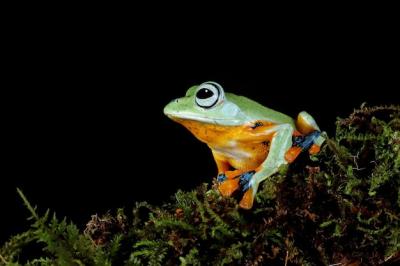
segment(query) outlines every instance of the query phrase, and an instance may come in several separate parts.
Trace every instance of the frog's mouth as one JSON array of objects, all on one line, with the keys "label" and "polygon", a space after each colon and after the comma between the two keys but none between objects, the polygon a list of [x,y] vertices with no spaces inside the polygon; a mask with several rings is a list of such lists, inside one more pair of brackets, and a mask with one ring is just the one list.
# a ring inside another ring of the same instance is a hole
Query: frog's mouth
[{"label": "frog's mouth", "polygon": [[188,114],[183,113],[179,112],[180,113],[170,113],[166,114],[169,118],[177,122],[179,122],[183,120],[189,120],[203,123],[219,125],[237,125],[240,123],[239,120],[234,119],[222,118],[214,118],[201,116]]}]

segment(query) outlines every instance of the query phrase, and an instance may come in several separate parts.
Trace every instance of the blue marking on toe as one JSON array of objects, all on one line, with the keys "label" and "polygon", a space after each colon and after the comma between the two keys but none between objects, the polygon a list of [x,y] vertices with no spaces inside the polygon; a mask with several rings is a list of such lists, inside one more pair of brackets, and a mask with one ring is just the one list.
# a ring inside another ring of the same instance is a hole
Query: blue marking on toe
[{"label": "blue marking on toe", "polygon": [[250,185],[251,187],[250,182],[246,183],[242,188],[242,192],[246,192],[250,187]]},{"label": "blue marking on toe", "polygon": [[304,141],[300,144],[300,147],[304,150],[305,150],[311,147],[314,142],[314,140],[318,138],[321,134],[322,133],[318,131],[314,131],[305,137]]},{"label": "blue marking on toe", "polygon": [[226,180],[227,178],[225,174],[219,174],[217,177],[217,181],[220,183]]},{"label": "blue marking on toe", "polygon": [[304,137],[302,136],[295,136],[297,137],[293,137],[292,140],[292,145],[295,146],[300,146],[304,140]]},{"label": "blue marking on toe", "polygon": [[255,173],[255,171],[250,171],[245,173],[240,176],[239,184],[242,188],[243,193],[244,192],[247,191],[250,187],[250,182],[251,178]]},{"label": "blue marking on toe", "polygon": [[313,132],[305,136],[298,136],[293,138],[292,140],[293,146],[297,146],[302,148],[303,151],[308,149],[309,148],[313,145],[315,140],[321,135],[321,132],[319,131],[313,131]]}]

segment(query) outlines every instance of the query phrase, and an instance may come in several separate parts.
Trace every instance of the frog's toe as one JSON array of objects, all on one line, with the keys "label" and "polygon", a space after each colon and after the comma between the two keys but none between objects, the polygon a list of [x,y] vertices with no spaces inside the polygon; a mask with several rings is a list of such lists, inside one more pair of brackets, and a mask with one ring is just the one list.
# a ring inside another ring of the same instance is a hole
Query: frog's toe
[{"label": "frog's toe", "polygon": [[244,194],[239,204],[240,207],[247,210],[252,208],[254,200],[253,188],[249,187],[247,190]]},{"label": "frog's toe", "polygon": [[314,155],[320,152],[320,146],[319,146],[315,144],[313,144],[309,150],[309,154]]},{"label": "frog's toe", "polygon": [[227,177],[223,172],[222,174],[218,174],[217,179],[218,183],[222,183],[223,182],[227,179]]},{"label": "frog's toe", "polygon": [[235,178],[237,179],[228,179],[224,181],[221,183],[220,184],[218,188],[220,192],[223,196],[229,196],[233,194],[239,187],[239,178]]},{"label": "frog's toe", "polygon": [[255,171],[250,171],[243,173],[240,177],[240,179],[239,184],[243,192],[246,192],[251,187],[251,183],[250,181],[252,177],[255,173]]},{"label": "frog's toe", "polygon": [[225,174],[227,179],[232,179],[240,177],[240,175],[244,173],[244,171],[242,170],[237,170],[239,169],[231,171],[227,171],[223,174]]}]

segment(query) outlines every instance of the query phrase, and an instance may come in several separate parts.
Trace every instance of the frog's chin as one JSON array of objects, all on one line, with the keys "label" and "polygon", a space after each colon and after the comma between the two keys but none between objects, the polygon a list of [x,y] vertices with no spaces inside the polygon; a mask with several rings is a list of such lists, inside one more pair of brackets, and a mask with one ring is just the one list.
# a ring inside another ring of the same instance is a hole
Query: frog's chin
[{"label": "frog's chin", "polygon": [[198,115],[182,114],[177,115],[167,114],[168,117],[173,120],[179,123],[180,122],[189,120],[207,124],[224,125],[229,126],[238,125],[239,121],[235,119],[212,118],[210,117],[196,116]]}]

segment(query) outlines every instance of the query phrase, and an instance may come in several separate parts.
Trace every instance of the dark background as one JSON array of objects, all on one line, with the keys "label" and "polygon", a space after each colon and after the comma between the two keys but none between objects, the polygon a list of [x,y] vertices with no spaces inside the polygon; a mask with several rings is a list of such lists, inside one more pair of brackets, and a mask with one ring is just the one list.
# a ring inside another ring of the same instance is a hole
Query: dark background
[{"label": "dark background", "polygon": [[13,32],[8,42],[7,80],[2,87],[8,90],[4,107],[3,168],[0,198],[1,222],[0,241],[27,228],[26,218],[28,213],[16,193],[16,187],[21,188],[32,203],[38,205],[41,212],[50,207],[61,217],[66,216],[83,228],[90,215],[125,206],[128,210],[137,201],[145,200],[156,204],[164,201],[178,189],[191,189],[203,182],[210,182],[216,171],[212,157],[207,147],[195,139],[182,127],[167,119],[161,110],[172,99],[182,96],[190,86],[209,80],[219,82],[227,91],[247,96],[269,107],[293,116],[304,109],[315,117],[321,128],[332,135],[336,117],[344,117],[364,102],[371,104],[399,104],[397,93],[399,87],[398,46],[393,35],[378,28],[365,27],[347,31],[333,27],[321,28],[291,24],[282,31],[270,26],[255,31],[251,26],[240,32],[235,28],[228,33],[225,26],[212,31],[193,29],[176,31],[176,24],[159,25],[145,29],[136,23],[122,25],[93,22],[72,26],[68,24],[50,28],[48,20],[39,25],[26,23]]}]

